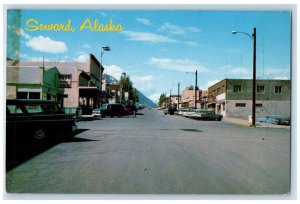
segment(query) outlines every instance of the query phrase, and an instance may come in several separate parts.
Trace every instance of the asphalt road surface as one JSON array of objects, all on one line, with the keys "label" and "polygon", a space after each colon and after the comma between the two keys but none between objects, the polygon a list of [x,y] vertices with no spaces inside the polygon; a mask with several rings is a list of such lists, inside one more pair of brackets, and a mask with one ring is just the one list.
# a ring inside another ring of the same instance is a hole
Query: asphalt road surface
[{"label": "asphalt road surface", "polygon": [[15,150],[12,165],[8,165],[6,176],[6,191],[14,193],[69,193],[92,194],[251,194],[285,194],[290,192],[290,130],[286,129],[260,128],[243,127],[224,122],[210,121],[198,121],[185,118],[179,116],[163,115],[162,111],[152,110],[144,110],[142,115],[138,115],[136,119],[131,117],[113,118],[106,118],[99,120],[77,122],[79,130],[73,138],[53,139],[38,145],[21,145]]}]

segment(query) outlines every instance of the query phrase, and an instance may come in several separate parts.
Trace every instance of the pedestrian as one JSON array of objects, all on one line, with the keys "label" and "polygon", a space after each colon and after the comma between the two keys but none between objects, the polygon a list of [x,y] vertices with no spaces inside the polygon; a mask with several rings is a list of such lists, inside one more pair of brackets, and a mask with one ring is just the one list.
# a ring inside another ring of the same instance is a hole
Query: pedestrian
[{"label": "pedestrian", "polygon": [[137,109],[134,105],[133,107],[133,118],[136,118],[136,115]]}]

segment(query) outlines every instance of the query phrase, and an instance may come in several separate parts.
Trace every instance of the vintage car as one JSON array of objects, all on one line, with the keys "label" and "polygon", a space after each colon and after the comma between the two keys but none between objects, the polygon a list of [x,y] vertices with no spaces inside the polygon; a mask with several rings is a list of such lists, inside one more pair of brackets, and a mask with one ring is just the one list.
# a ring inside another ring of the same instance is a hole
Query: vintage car
[{"label": "vintage car", "polygon": [[202,110],[198,109],[200,110],[194,110],[194,113],[189,115],[191,116],[190,117],[194,119],[201,120],[214,120],[221,121],[223,117],[223,115],[214,113],[213,111],[207,110]]},{"label": "vintage car", "polygon": [[93,115],[96,116],[100,116],[104,118],[107,116],[113,117],[116,116],[120,117],[123,116],[127,115],[124,105],[117,103],[105,103],[107,104],[103,104],[100,109],[97,109],[93,111]]},{"label": "vintage car", "polygon": [[[287,120],[285,116],[281,115],[268,115],[264,118],[259,118],[255,121],[262,123],[272,124],[276,124],[277,125],[283,123],[281,124],[285,123],[290,123],[290,118],[288,121],[288,118]],[[287,125],[289,124],[285,124]]]},{"label": "vintage car", "polygon": [[74,114],[65,114],[59,104],[53,101],[38,100],[22,99],[7,99],[6,102],[6,136],[7,142],[25,140],[31,139],[38,140],[42,140],[49,136],[65,136],[78,128],[75,123]]}]

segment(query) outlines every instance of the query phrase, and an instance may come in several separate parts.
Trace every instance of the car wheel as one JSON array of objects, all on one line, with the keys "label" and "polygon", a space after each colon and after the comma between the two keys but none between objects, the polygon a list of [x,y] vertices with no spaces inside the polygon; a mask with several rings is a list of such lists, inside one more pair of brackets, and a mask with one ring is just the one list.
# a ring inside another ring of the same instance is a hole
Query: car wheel
[{"label": "car wheel", "polygon": [[39,128],[35,130],[34,133],[34,139],[39,140],[45,139],[46,135],[46,133],[44,129],[40,128]]}]

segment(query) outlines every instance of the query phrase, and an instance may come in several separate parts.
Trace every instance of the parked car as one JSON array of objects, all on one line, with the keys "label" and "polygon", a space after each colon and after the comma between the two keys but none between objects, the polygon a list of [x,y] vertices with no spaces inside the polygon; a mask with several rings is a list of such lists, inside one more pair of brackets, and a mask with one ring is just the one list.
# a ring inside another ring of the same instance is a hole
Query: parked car
[{"label": "parked car", "polygon": [[214,120],[221,121],[223,117],[223,115],[214,113],[213,111],[207,110],[198,109],[194,109],[189,111],[185,114],[185,117],[187,117],[199,120]]},{"label": "parked car", "polygon": [[112,117],[116,116],[120,117],[128,114],[126,113],[125,108],[122,104],[120,104],[116,103],[114,104],[103,104],[101,108],[100,109],[100,113],[101,117],[111,116]]},{"label": "parked car", "polygon": [[280,120],[287,118],[282,115],[268,115],[264,118],[258,118],[256,121],[258,122],[272,124],[278,124]]},{"label": "parked car", "polygon": [[125,112],[129,115],[131,115],[135,112],[133,111],[137,112],[137,107],[134,105],[126,105],[125,108]]},{"label": "parked car", "polygon": [[101,108],[95,108],[92,113],[93,117],[101,117]]},{"label": "parked car", "polygon": [[198,119],[203,120],[214,120],[221,121],[223,117],[223,115],[219,114],[217,114],[212,111],[206,110],[208,111],[203,112]]},{"label": "parked car", "polygon": [[286,117],[284,118],[280,118],[278,121],[278,125],[290,125],[291,124],[291,120],[290,117]]},{"label": "parked car", "polygon": [[78,128],[75,123],[74,114],[65,114],[59,104],[53,101],[38,100],[18,99],[12,100],[6,100],[6,137],[8,142],[13,142],[17,140],[29,139],[42,140],[49,136],[60,135],[74,131]]},{"label": "parked car", "polygon": [[163,112],[166,116],[169,112],[168,109],[163,109]]}]

